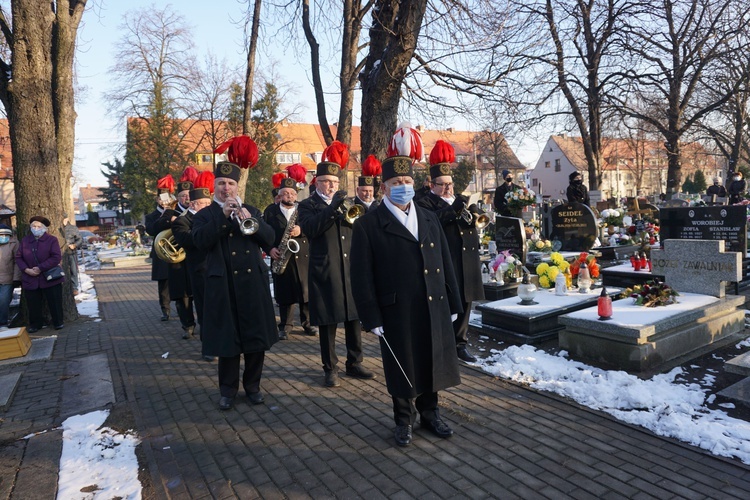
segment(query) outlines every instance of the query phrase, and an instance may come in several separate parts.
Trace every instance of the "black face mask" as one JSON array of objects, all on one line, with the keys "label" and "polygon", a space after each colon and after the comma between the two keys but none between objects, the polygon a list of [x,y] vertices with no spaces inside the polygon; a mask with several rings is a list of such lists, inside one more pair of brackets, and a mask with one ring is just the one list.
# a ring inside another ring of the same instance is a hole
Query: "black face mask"
[{"label": "black face mask", "polygon": [[582,185],[582,181],[583,182],[581,179],[577,179],[572,181],[572,184],[578,186]]},{"label": "black face mask", "polygon": [[510,177],[509,177],[504,180],[508,183],[511,183],[512,182],[512,178]]}]

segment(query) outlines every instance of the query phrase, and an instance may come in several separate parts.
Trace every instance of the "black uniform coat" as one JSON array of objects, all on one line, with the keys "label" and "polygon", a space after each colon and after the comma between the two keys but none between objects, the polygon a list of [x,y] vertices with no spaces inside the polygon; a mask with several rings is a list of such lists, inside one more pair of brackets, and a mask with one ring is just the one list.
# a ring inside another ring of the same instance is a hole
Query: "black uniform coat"
[{"label": "black uniform coat", "polygon": [[467,303],[477,300],[484,300],[484,290],[482,282],[478,232],[476,227],[467,225],[456,213],[453,207],[433,192],[418,200],[417,205],[435,213],[445,233],[455,273],[463,303]]},{"label": "black uniform coat", "polygon": [[352,227],[330,206],[316,192],[298,204],[298,223],[308,238],[310,246],[309,279],[309,304],[311,324],[316,326],[334,324],[358,319],[352,295],[352,288],[350,280],[350,255]]},{"label": "black uniform coat", "polygon": [[352,282],[357,309],[365,331],[380,326],[384,327],[384,335],[414,387],[410,387],[390,352],[381,339],[381,350],[388,391],[393,397],[412,398],[423,393],[435,392],[460,383],[454,333],[450,315],[462,312],[461,298],[458,292],[446,238],[435,215],[412,204],[417,213],[419,241],[398,221],[385,204],[359,219],[354,226],[351,263],[356,272],[352,274]]},{"label": "black uniform coat", "polygon": [[[168,274],[169,264],[158,257],[157,256],[152,243],[152,248],[149,256],[150,256],[152,263],[152,269],[151,280],[154,281],[164,280],[168,279]],[[145,216],[145,225],[146,233],[154,238],[158,235],[160,231],[156,230],[155,225],[156,221],[161,217],[162,212],[157,209]]]},{"label": "black uniform coat", "polygon": [[269,250],[274,237],[273,229],[264,222],[259,211],[254,207],[243,205],[258,221],[260,227],[254,235],[246,236],[241,233],[237,222],[226,218],[219,204],[214,201],[211,205],[197,212],[193,218],[192,237],[197,248],[206,251],[205,294],[202,331],[203,353],[210,356],[231,357],[244,353],[250,353],[268,350],[279,338],[268,278],[269,268],[262,259],[261,248]]},{"label": "black uniform coat", "polygon": [[[175,264],[167,263],[168,269],[168,284],[170,300],[180,300],[186,296],[192,296],[192,290],[187,263],[184,261]],[[183,209],[178,203],[176,210],[166,209],[162,215],[154,222],[154,228],[157,233],[172,228],[171,218],[176,216],[175,222],[182,217]]]},{"label": "black uniform coat", "polygon": [[[274,297],[277,303],[285,305],[301,302],[308,302],[309,243],[306,234],[302,233],[297,237],[293,238],[299,245],[299,252],[292,255],[283,274],[279,275],[273,273],[274,289]],[[264,215],[265,220],[274,230],[275,236],[272,246],[277,248],[287,227],[287,220],[278,204],[274,204],[266,208]]]},{"label": "black uniform coat", "polygon": [[363,206],[365,209],[365,213],[372,211],[373,211],[380,205],[380,201],[376,200],[373,200],[369,207],[361,200],[357,197],[355,195],[354,200],[355,204]]},{"label": "black uniform coat", "polygon": [[[196,247],[193,240],[192,233],[192,222],[195,215],[188,211],[185,215],[176,219],[172,224],[172,231],[174,236],[175,242],[185,250],[186,254],[186,258],[184,262],[186,265],[193,294],[196,299],[196,306],[199,307],[203,305],[205,272],[205,268],[206,252]],[[202,309],[197,311],[201,324],[202,322]],[[200,298],[201,304],[197,302]]]}]

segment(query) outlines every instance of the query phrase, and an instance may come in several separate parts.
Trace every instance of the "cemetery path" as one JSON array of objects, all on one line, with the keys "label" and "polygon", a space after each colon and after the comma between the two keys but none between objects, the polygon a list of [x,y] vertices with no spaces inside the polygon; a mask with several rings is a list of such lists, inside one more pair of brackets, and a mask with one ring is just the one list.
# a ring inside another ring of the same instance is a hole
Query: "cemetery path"
[{"label": "cemetery path", "polygon": [[60,432],[54,431],[22,440],[23,435],[54,429],[68,416],[63,410],[66,363],[96,355],[106,354],[115,402],[107,425],[122,429],[135,428],[143,441],[138,450],[144,498],[541,498],[641,497],[646,498],[750,498],[750,468],[738,461],[720,458],[673,440],[662,438],[566,400],[492,377],[468,366],[461,367],[462,385],[440,394],[443,417],[455,430],[454,438],[442,440],[417,427],[411,447],[395,447],[390,396],[386,393],[378,346],[373,335],[363,334],[366,366],[376,372],[377,379],[365,381],[342,377],[341,388],[324,388],[317,339],[295,333],[268,352],[262,384],[266,404],[252,406],[238,398],[235,409],[224,413],[217,410],[216,364],[201,360],[199,342],[182,340],[178,321],[160,322],[156,288],[147,267],[93,271],[102,322],[79,320],[60,331],[50,360],[0,367],[0,376],[21,372],[21,381],[14,398],[0,418],[0,499],[54,498],[56,484],[55,457],[59,459]]}]

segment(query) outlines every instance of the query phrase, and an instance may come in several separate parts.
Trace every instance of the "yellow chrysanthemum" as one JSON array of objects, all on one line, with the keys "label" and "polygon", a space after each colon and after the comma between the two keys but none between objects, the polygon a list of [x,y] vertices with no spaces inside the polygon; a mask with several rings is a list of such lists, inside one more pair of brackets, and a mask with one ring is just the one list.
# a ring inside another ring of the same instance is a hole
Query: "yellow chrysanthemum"
[{"label": "yellow chrysanthemum", "polygon": [[562,256],[559,252],[553,252],[550,254],[551,262],[554,264],[558,266],[563,262],[564,262],[564,258]]},{"label": "yellow chrysanthemum", "polygon": [[558,267],[552,266],[550,266],[546,274],[550,281],[554,282],[554,281],[556,277],[560,271]]},{"label": "yellow chrysanthemum", "polygon": [[542,262],[544,263],[539,264],[536,269],[536,274],[540,276],[545,274],[549,268],[549,264]]},{"label": "yellow chrysanthemum", "polygon": [[569,270],[570,266],[570,265],[567,261],[563,260],[558,266],[559,267],[561,272],[566,272]]},{"label": "yellow chrysanthemum", "polygon": [[551,285],[550,281],[546,275],[540,275],[539,278],[539,282],[541,287],[545,288],[549,288],[552,286]]},{"label": "yellow chrysanthemum", "polygon": [[541,249],[544,248],[545,244],[543,240],[540,240],[536,242],[535,245],[537,249]]}]

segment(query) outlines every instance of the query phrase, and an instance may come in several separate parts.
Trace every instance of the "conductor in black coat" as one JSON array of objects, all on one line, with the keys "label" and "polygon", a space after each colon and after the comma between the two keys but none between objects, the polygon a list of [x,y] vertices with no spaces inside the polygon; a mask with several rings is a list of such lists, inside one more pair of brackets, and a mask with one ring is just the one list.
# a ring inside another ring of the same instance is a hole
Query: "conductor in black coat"
[{"label": "conductor in black coat", "polygon": [[[157,281],[160,307],[162,313],[161,320],[168,321],[170,314],[170,298],[168,284],[168,280],[169,264],[158,257],[155,251],[155,246],[152,244],[150,255],[152,269],[151,276],[151,281]],[[161,217],[165,210],[169,208],[176,203],[176,199],[171,193],[171,189],[167,187],[161,187],[167,185],[166,178],[172,181],[172,187],[174,182],[171,176],[166,176],[157,182],[157,186],[159,193],[157,200],[157,206],[154,211],[145,216],[145,232],[155,239],[159,232],[156,228],[156,222]]]},{"label": "conductor in black coat", "polygon": [[317,328],[310,326],[308,296],[309,246],[307,238],[301,230],[297,220],[297,184],[294,179],[287,177],[282,180],[278,190],[279,203],[270,204],[264,212],[264,220],[274,229],[275,235],[273,244],[269,254],[273,261],[278,261],[283,255],[279,246],[292,218],[296,219],[290,229],[289,240],[297,243],[299,251],[295,253],[289,253],[288,263],[282,274],[273,273],[274,291],[274,297],[279,308],[279,338],[284,341],[292,331],[294,305],[298,304],[300,321],[306,334],[312,336],[317,335]]},{"label": "conductor in black coat", "polygon": [[[273,229],[264,222],[258,209],[247,204],[240,205],[237,196],[237,184],[240,174],[239,166],[228,162],[219,162],[215,170],[214,200],[208,207],[196,213],[193,219],[192,235],[196,247],[206,252],[206,266],[203,345],[205,354],[219,357],[218,370],[220,392],[219,409],[226,410],[231,408],[239,388],[240,358],[244,354],[245,366],[241,382],[251,404],[259,404],[265,400],[259,388],[265,353],[278,339],[277,329],[268,276],[269,270],[262,257],[261,249],[269,251],[274,238]],[[254,217],[258,225],[257,232],[249,235],[243,234],[234,213],[243,218]]]},{"label": "conductor in black coat", "polygon": [[588,190],[584,184],[583,186],[583,180],[581,174],[576,171],[569,174],[569,185],[567,188],[567,199],[569,203],[577,202],[590,206],[590,200]]},{"label": "conductor in black coat", "polygon": [[464,197],[454,195],[450,163],[438,163],[430,167],[431,185],[432,191],[416,203],[420,206],[435,213],[445,233],[458,285],[459,294],[461,298],[463,311],[453,324],[457,357],[465,362],[477,362],[476,357],[471,354],[467,348],[468,338],[468,325],[473,301],[484,300],[484,291],[481,274],[481,265],[479,251],[479,238],[474,219],[470,213],[464,211],[466,201]]},{"label": "conductor in black coat", "polygon": [[[189,339],[193,337],[195,326],[195,317],[193,307],[193,294],[187,265],[185,261],[177,263],[168,263],[168,287],[170,300],[174,301],[177,312],[184,332],[182,338]],[[177,206],[173,209],[166,209],[153,225],[157,233],[166,230],[171,230],[174,222],[188,212],[190,200],[190,192],[193,186],[189,181],[178,182],[177,195]]]},{"label": "conductor in black coat", "polygon": [[363,359],[361,337],[361,327],[352,296],[349,265],[352,227],[343,217],[339,209],[346,199],[346,193],[338,190],[340,165],[326,161],[317,165],[316,192],[298,204],[298,221],[303,233],[307,235],[310,245],[309,291],[311,323],[319,327],[322,364],[327,388],[340,386],[337,370],[338,359],[335,349],[336,328],[339,322],[344,324],[347,355],[346,372],[349,376],[367,379],[374,378],[373,374],[362,366]]},{"label": "conductor in black coat", "polygon": [[[190,191],[190,205],[187,213],[176,219],[172,224],[172,230],[175,242],[186,251],[185,263],[188,271],[198,323],[201,333],[201,340],[203,336],[203,312],[205,293],[205,268],[206,252],[195,246],[192,235],[192,224],[194,216],[197,212],[209,206],[212,200],[211,188],[195,188]],[[205,361],[214,361],[213,357],[203,353]]]},{"label": "conductor in black coat", "polygon": [[421,425],[441,437],[451,437],[452,431],[439,415],[437,391],[460,384],[451,316],[461,312],[461,299],[454,274],[447,241],[435,214],[423,209],[411,200],[414,193],[411,171],[412,158],[397,155],[383,161],[384,197],[379,207],[363,216],[355,223],[352,247],[352,280],[354,297],[359,315],[365,329],[379,335],[387,388],[393,399],[396,444],[404,447],[411,442],[413,425],[419,412]]}]

